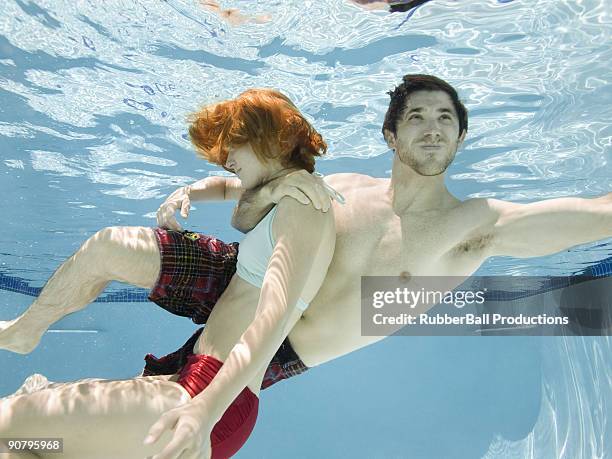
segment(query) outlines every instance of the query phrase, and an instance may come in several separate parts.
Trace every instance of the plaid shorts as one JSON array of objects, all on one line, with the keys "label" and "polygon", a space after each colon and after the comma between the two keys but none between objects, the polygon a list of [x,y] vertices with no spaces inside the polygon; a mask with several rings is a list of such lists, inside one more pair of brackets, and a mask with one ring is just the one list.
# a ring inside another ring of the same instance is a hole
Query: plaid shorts
[{"label": "plaid shorts", "polygon": [[154,231],[157,239],[161,257],[160,273],[157,282],[149,294],[149,299],[173,314],[190,318],[195,324],[205,324],[218,299],[227,287],[235,271],[238,251],[238,243],[227,244],[213,237],[186,231],[181,232],[156,228]]},{"label": "plaid shorts", "polygon": [[[194,323],[205,324],[217,301],[226,288],[235,272],[238,252],[238,243],[227,244],[213,237],[186,231],[181,232],[156,228],[155,231],[161,256],[160,274],[157,282],[150,292],[149,299],[173,314],[190,318]],[[295,352],[286,338],[270,363],[262,383],[262,390],[281,380],[301,374],[308,369]],[[178,350],[159,359],[149,353],[145,358],[144,376],[178,373],[186,363],[203,328],[201,328]]]}]

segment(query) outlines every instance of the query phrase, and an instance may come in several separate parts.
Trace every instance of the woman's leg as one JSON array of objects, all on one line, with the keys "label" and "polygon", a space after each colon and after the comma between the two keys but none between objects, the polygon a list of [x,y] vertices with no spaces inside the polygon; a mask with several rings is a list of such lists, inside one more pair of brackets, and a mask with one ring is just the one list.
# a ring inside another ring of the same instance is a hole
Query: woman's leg
[{"label": "woman's leg", "polygon": [[151,228],[141,227],[109,227],[100,231],[86,241],[75,254],[62,264],[47,282],[39,296],[23,315],[14,320],[0,323],[0,348],[20,353],[29,353],[37,346],[40,339],[50,325],[69,314],[82,309],[99,295],[110,281],[115,280],[150,289],[157,279],[160,267],[160,254],[155,235]]},{"label": "woman's leg", "polygon": [[[144,447],[143,442],[149,429],[164,412],[189,402],[191,398],[183,387],[165,377],[146,377],[123,381],[87,380],[71,383],[49,383],[42,389],[5,398],[0,400],[0,438],[61,438],[63,442],[63,459],[80,458],[96,459],[103,458],[141,459],[158,453],[170,440],[170,433],[166,433],[156,445]],[[58,458],[56,453],[36,453],[38,457]],[[210,458],[210,450],[206,456]]]}]

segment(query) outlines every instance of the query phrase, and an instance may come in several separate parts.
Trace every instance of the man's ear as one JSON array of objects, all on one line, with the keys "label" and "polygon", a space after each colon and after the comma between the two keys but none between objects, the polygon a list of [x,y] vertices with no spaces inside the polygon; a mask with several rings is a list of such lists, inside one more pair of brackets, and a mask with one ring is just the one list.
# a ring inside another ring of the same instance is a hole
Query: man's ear
[{"label": "man's ear", "polygon": [[386,142],[390,149],[395,150],[396,148],[396,138],[394,134],[389,130],[388,129],[384,129],[384,138]]},{"label": "man's ear", "polygon": [[461,134],[458,139],[457,145],[457,149],[459,149],[462,145],[462,144],[465,139],[467,132],[466,130],[463,130]]}]

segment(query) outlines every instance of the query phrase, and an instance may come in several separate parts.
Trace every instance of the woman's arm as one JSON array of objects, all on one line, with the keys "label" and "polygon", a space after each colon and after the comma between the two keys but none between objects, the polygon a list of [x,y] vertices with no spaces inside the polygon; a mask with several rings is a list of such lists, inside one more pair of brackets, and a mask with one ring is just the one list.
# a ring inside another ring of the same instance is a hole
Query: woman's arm
[{"label": "woman's arm", "polygon": [[335,244],[335,230],[332,212],[323,213],[310,206],[304,206],[289,197],[280,201],[274,224],[276,244],[265,275],[254,320],[248,327],[232,350],[218,373],[210,384],[188,404],[165,414],[151,429],[152,442],[156,440],[164,430],[174,428],[174,438],[159,457],[175,457],[185,450],[191,451],[200,449],[203,441],[207,441],[211,430],[236,397],[256,376],[263,367],[267,365],[301,314],[295,306],[299,297],[308,302],[315,296],[323,281],[332,258]]},{"label": "woman's arm", "polygon": [[311,206],[304,206],[289,197],[280,201],[274,224],[276,244],[265,275],[254,320],[241,337],[217,375],[205,391],[195,397],[194,402],[203,402],[215,412],[208,411],[217,421],[236,397],[253,379],[262,367],[268,364],[295,323],[287,324],[291,317],[295,322],[301,315],[295,306],[299,298],[309,302],[315,295],[322,283],[332,258],[335,244],[335,229],[332,212],[324,213],[316,210]]}]

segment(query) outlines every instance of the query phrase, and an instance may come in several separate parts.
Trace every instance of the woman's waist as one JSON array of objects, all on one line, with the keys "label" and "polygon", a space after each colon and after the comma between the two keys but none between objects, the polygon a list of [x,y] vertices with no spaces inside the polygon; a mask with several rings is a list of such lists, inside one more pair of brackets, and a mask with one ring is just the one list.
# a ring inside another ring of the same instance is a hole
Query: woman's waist
[{"label": "woman's waist", "polygon": [[[260,296],[260,290],[238,277],[234,276],[225,292],[219,299],[208,319],[206,327],[194,349],[195,353],[210,353],[220,360],[224,361],[245,332],[256,318],[256,313]],[[301,311],[297,311],[291,315],[290,320],[295,316],[301,315]]]},{"label": "woman's waist", "polygon": [[[202,337],[207,337],[205,341],[225,343],[225,347],[235,344],[254,319],[259,300],[260,293],[260,289],[239,278],[238,276],[234,276],[227,288],[215,305],[208,320]],[[229,354],[231,348],[226,352]]]}]

